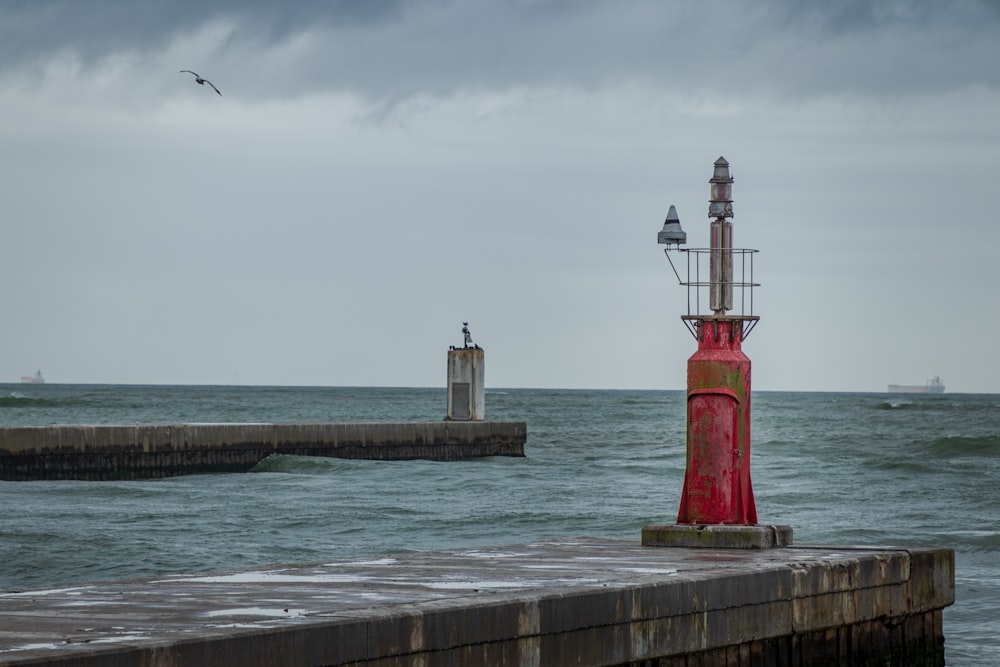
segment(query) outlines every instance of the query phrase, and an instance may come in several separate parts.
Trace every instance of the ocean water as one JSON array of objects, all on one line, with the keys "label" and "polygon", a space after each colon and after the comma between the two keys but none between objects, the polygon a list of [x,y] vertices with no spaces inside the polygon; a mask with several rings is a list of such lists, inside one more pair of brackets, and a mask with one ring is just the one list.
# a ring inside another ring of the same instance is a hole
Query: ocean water
[{"label": "ocean water", "polygon": [[[270,458],[248,474],[188,476],[146,481],[98,482],[0,482],[0,591],[104,580],[481,545],[511,544],[551,537],[604,536],[639,539],[642,525],[675,521],[685,462],[685,399],[681,391],[494,389],[486,391],[487,418],[528,422],[526,458],[490,458],[459,462],[391,462],[285,457]],[[944,613],[948,665],[1000,666],[1000,395],[891,395],[887,394],[758,392],[753,395],[752,477],[760,522],[791,524],[796,543],[950,547],[956,550],[957,603]],[[0,426],[63,424],[440,420],[446,411],[445,389],[57,385],[0,385]]]}]

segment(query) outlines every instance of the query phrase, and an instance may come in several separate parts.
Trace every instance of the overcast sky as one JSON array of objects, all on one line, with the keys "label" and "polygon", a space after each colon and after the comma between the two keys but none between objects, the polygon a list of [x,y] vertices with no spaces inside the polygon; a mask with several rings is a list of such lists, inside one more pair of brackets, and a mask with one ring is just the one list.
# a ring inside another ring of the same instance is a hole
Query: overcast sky
[{"label": "overcast sky", "polygon": [[[50,382],[97,383],[445,386],[447,346],[461,343],[463,320],[486,353],[487,387],[683,388],[695,341],[681,321],[688,302],[655,238],[670,204],[676,205],[691,246],[708,245],[708,180],[717,157],[727,158],[734,174],[735,246],[756,249],[754,310],[762,319],[745,344],[757,390],[884,391],[888,383],[920,384],[937,373],[954,392],[1000,392],[1000,365],[994,347],[1000,329],[998,199],[1000,195],[1000,2],[988,0],[686,2],[663,0],[314,0],[306,2],[0,0],[0,382],[42,370]],[[215,84],[222,96],[179,70],[194,70]]]}]

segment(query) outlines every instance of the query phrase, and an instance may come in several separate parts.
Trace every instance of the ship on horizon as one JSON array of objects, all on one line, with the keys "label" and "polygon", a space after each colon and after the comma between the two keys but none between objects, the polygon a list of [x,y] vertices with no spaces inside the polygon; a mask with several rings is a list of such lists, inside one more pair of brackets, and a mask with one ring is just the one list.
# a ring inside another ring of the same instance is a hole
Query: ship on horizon
[{"label": "ship on horizon", "polygon": [[40,370],[38,370],[34,375],[26,376],[22,376],[20,379],[21,383],[28,384],[42,384],[46,382]]},{"label": "ship on horizon", "polygon": [[935,376],[927,381],[925,385],[896,385],[892,384],[888,385],[888,393],[918,394],[940,394],[945,392],[945,386],[939,376]]}]

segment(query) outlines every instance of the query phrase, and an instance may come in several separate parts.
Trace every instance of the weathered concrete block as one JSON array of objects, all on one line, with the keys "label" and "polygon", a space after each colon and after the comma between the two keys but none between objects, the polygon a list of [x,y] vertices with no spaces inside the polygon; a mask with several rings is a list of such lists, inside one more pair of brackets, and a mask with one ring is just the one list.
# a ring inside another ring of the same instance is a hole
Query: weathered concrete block
[{"label": "weathered concrete block", "polygon": [[617,589],[604,591],[572,591],[538,601],[539,626],[544,633],[563,632],[570,628],[587,627],[607,622],[624,623],[630,621],[632,614],[631,593],[626,590]]},{"label": "weathered concrete block", "polygon": [[666,524],[645,526],[642,530],[642,544],[646,546],[695,548],[766,549],[792,545],[792,527],[785,525],[756,525],[752,526],[732,525],[707,525]]},{"label": "weathered concrete block", "polygon": [[908,595],[909,599],[920,604],[914,611],[923,611],[927,609],[939,609],[952,603],[955,595],[955,581],[954,552],[950,550],[930,549],[910,549],[910,562],[908,586]]}]

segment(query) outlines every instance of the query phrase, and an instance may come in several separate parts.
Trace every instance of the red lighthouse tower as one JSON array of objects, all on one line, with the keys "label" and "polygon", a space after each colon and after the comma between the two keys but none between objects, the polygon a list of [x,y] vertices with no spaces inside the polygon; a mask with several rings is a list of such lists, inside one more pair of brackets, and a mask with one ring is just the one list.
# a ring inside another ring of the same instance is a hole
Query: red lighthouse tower
[{"label": "red lighthouse tower", "polygon": [[[680,284],[688,287],[688,314],[681,317],[697,341],[698,349],[688,360],[686,471],[676,525],[644,527],[642,543],[650,545],[701,546],[757,548],[791,544],[791,529],[787,526],[759,526],[750,475],[751,389],[750,359],[742,352],[742,344],[760,319],[753,312],[753,257],[757,250],[733,248],[732,178],[727,161],[721,156],[715,163],[710,185],[710,243],[708,248],[680,248],[687,241],[675,209],[672,205],[657,241],[666,245],[666,255]],[[682,278],[669,254],[672,245],[687,258],[686,278]]]}]

